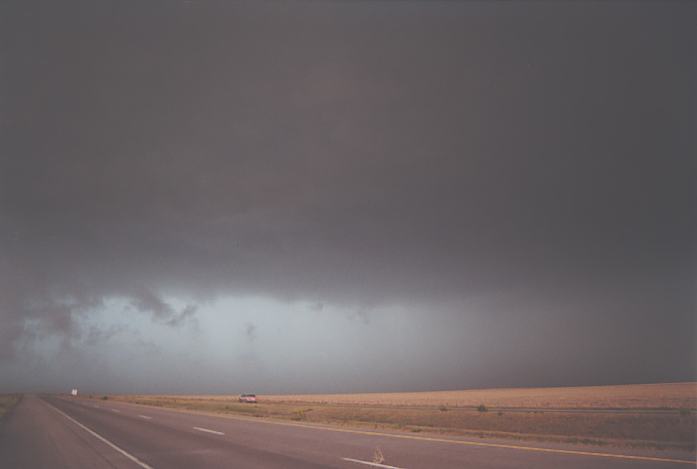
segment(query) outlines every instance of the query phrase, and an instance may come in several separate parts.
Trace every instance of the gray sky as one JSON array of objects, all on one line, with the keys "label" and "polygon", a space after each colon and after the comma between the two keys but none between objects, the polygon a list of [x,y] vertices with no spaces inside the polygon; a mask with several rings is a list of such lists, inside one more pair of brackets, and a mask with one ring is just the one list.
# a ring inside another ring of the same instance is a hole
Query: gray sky
[{"label": "gray sky", "polygon": [[2,2],[0,12],[0,391],[83,389],[110,392],[301,392],[440,389],[488,386],[590,384],[697,380],[696,68],[695,2],[524,3],[495,2],[97,2]]}]

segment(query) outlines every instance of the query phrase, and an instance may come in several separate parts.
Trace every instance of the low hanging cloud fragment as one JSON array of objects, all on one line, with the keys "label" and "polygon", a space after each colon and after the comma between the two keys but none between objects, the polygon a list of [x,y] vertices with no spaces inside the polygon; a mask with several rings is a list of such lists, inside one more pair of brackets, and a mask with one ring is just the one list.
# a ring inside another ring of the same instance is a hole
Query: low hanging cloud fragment
[{"label": "low hanging cloud fragment", "polygon": [[190,304],[183,307],[184,308],[177,309],[149,290],[142,290],[132,295],[129,305],[138,311],[151,314],[154,321],[169,326],[179,326],[193,318],[197,310],[197,306]]}]

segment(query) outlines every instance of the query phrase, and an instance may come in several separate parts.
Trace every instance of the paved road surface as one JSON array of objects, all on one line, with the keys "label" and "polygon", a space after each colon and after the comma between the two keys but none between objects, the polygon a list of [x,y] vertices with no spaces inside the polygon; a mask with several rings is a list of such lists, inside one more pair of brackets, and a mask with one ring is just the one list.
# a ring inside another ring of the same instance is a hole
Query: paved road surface
[{"label": "paved road surface", "polygon": [[[344,468],[394,467],[409,469],[435,468],[510,469],[514,468],[615,469],[681,468],[695,466],[694,461],[679,461],[685,454],[626,453],[643,459],[610,456],[623,454],[618,450],[584,447],[530,445],[526,443],[483,440],[460,440],[449,437],[431,437],[412,434],[382,434],[375,432],[320,428],[301,425],[188,413],[123,403],[70,398],[26,396],[0,423],[0,467],[18,469],[51,468],[150,468],[154,469],[199,468]],[[384,456],[382,465],[369,465],[378,447]],[[604,451],[608,453],[604,456],[585,454]],[[651,456],[668,460],[650,460]]]}]

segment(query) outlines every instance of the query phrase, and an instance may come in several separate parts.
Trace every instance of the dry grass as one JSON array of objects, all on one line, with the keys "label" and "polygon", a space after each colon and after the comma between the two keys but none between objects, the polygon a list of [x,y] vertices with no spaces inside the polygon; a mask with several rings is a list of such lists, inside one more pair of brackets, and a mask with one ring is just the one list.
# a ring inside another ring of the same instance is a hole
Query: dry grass
[{"label": "dry grass", "polygon": [[19,401],[20,395],[16,394],[2,394],[0,397],[0,418],[12,407]]},{"label": "dry grass", "polygon": [[670,384],[654,384],[602,386],[538,388],[510,388],[425,392],[339,394],[275,395],[263,396],[263,401],[364,405],[397,406],[424,406],[443,405],[451,407],[476,407],[483,403],[492,408],[572,409],[697,409],[697,383],[672,383]]},{"label": "dry grass", "polygon": [[[425,431],[470,436],[487,436],[581,443],[678,448],[694,451],[697,429],[696,397],[697,383],[565,388],[507,389],[477,390],[416,393],[385,393],[363,394],[258,396],[259,403],[255,405],[238,403],[237,396],[186,396],[130,395],[109,397],[117,400],[173,408],[327,424],[333,424],[415,432]],[[606,412],[612,409],[624,409],[619,412]]]}]

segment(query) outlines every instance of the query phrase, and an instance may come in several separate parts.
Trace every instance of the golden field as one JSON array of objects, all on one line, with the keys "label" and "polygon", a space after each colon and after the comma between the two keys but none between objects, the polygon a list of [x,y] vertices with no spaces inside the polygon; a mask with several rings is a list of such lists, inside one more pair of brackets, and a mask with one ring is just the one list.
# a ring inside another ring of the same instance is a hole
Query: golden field
[{"label": "golden field", "polygon": [[667,384],[649,384],[606,386],[531,388],[505,388],[450,391],[382,393],[342,394],[274,395],[263,396],[264,401],[279,402],[296,402],[361,405],[429,406],[440,405],[463,407],[473,407],[484,403],[487,407],[502,408],[572,409],[697,409],[697,383],[671,383]]},{"label": "golden field", "polygon": [[551,388],[521,388],[428,392],[308,395],[258,395],[259,404],[240,404],[236,395],[119,395],[98,397],[140,404],[214,413],[322,424],[328,424],[395,431],[444,433],[453,435],[541,440],[602,445],[639,446],[682,449],[694,452],[697,435],[697,383]]},{"label": "golden field", "polygon": [[20,396],[16,394],[2,394],[0,397],[0,418],[13,406],[19,401]]}]

